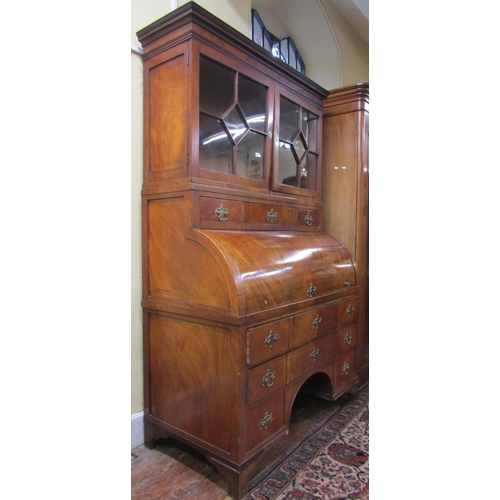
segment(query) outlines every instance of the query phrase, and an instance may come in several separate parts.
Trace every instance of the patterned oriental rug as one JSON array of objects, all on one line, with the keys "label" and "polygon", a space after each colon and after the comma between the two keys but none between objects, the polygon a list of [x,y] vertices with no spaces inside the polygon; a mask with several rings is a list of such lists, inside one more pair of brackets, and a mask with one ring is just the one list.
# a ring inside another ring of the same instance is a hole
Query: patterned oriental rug
[{"label": "patterned oriental rug", "polygon": [[365,386],[360,392],[328,421],[306,439],[290,454],[265,478],[247,496],[248,500],[350,500],[359,499],[368,500],[368,461],[369,433],[368,386]]}]

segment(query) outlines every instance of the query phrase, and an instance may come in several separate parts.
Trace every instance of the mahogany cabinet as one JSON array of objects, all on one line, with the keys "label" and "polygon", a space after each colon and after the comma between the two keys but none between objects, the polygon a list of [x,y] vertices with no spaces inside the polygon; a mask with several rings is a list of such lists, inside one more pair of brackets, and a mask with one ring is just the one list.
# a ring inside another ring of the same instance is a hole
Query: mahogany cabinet
[{"label": "mahogany cabinet", "polygon": [[358,365],[360,386],[368,381],[369,369],[369,259],[368,255],[369,223],[368,183],[369,177],[369,157],[368,153],[369,133],[369,84],[358,84],[331,91],[324,103],[323,128],[323,166],[324,177],[323,188],[325,213],[324,228],[325,232],[342,241],[353,256],[357,264],[360,301],[358,328]]},{"label": "mahogany cabinet", "polygon": [[324,232],[321,182],[323,102],[329,93],[194,3],[188,3],[137,33],[144,50],[144,176],[142,200],[145,422],[145,444],[151,448],[159,437],[173,437],[203,452],[228,481],[228,494],[236,499],[245,495],[259,455],[288,433],[291,409],[300,388],[332,400],[347,392],[357,392],[356,348],[358,340],[359,291],[356,264],[344,245]]}]

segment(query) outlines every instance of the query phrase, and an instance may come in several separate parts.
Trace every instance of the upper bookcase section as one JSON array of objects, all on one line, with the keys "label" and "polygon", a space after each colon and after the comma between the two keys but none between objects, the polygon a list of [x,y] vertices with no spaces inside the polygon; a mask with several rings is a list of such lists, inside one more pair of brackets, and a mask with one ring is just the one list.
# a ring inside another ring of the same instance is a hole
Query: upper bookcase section
[{"label": "upper bookcase section", "polygon": [[185,181],[244,190],[260,190],[319,200],[321,191],[321,151],[323,100],[329,95],[327,91],[195,3],[191,1],[136,33],[143,48],[144,76],[144,182],[146,187],[166,185],[174,186]]}]

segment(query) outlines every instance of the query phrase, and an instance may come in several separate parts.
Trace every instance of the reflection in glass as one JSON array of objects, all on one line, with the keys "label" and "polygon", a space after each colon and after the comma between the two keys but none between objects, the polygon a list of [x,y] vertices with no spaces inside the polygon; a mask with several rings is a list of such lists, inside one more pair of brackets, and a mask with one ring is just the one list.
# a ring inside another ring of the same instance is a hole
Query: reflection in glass
[{"label": "reflection in glass", "polygon": [[318,171],[317,161],[318,159],[316,155],[311,153],[308,153],[305,159],[305,166],[303,162],[303,171],[305,170],[306,175],[305,176],[306,181],[304,182],[304,186],[306,189],[315,190],[317,189],[317,169]]},{"label": "reflection in glass", "polygon": [[237,146],[236,171],[236,175],[254,179],[263,179],[264,173],[263,163],[264,155],[264,137],[254,132],[248,132],[241,140]]},{"label": "reflection in glass", "polygon": [[297,131],[299,124],[299,120],[300,106],[281,96],[280,101],[280,112],[279,129],[280,139],[291,141],[292,138]]},{"label": "reflection in glass", "polygon": [[199,150],[199,164],[200,168],[229,173],[231,172],[232,155],[232,146],[226,133],[221,124],[220,120],[208,116],[200,113],[200,131],[199,135],[200,139]]},{"label": "reflection in glass", "polygon": [[238,142],[238,138],[247,130],[247,126],[245,125],[244,120],[241,113],[236,105],[224,118],[224,122],[235,144]]},{"label": "reflection in glass", "polygon": [[267,89],[268,88],[240,74],[238,84],[238,102],[250,127],[261,132],[265,132]]},{"label": "reflection in glass", "polygon": [[236,72],[209,59],[200,55],[200,111],[217,116],[221,116],[234,102],[234,89]]},{"label": "reflection in glass", "polygon": [[280,142],[279,147],[279,177],[278,182],[284,184],[293,186],[297,186],[297,163],[295,158],[292,152],[291,145],[284,142]]},{"label": "reflection in glass", "polygon": [[317,140],[318,122],[318,116],[304,109],[303,111],[302,124],[302,130],[304,135],[307,139],[308,147],[310,151],[318,152]]}]

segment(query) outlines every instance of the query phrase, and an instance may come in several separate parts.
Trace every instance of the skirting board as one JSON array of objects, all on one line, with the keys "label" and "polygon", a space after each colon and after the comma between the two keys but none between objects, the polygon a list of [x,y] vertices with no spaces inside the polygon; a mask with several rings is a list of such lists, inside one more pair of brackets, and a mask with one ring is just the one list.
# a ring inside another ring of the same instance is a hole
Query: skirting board
[{"label": "skirting board", "polygon": [[142,411],[131,415],[131,447],[132,449],[144,443],[144,411]]}]

